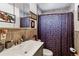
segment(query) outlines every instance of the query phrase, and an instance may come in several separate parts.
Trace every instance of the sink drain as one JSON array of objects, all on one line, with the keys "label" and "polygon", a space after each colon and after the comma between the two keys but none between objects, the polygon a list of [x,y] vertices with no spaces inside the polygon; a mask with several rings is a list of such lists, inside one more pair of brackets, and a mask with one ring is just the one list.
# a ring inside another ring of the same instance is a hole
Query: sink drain
[{"label": "sink drain", "polygon": [[24,53],[26,54],[28,52],[25,51]]}]

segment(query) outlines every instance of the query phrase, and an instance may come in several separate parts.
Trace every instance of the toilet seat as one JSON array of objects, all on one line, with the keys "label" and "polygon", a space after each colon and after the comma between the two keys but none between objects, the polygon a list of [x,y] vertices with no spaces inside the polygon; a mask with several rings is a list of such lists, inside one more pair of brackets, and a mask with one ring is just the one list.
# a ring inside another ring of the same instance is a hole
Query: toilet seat
[{"label": "toilet seat", "polygon": [[[53,52],[51,50],[43,48],[43,56],[53,56]],[[42,42],[40,41],[42,40],[38,39],[39,42]]]},{"label": "toilet seat", "polygon": [[51,50],[47,49],[43,49],[43,56],[53,56],[53,52]]}]

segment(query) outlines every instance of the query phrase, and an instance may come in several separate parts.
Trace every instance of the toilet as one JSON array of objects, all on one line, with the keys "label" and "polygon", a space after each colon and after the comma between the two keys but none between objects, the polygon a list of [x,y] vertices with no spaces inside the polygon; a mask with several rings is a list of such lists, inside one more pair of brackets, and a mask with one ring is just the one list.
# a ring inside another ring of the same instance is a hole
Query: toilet
[{"label": "toilet", "polygon": [[53,52],[51,50],[47,49],[44,48],[43,51],[43,56],[53,56]]},{"label": "toilet", "polygon": [[[43,56],[53,56],[53,52],[51,50],[44,48],[43,49]],[[42,40],[37,40],[40,41]]]}]

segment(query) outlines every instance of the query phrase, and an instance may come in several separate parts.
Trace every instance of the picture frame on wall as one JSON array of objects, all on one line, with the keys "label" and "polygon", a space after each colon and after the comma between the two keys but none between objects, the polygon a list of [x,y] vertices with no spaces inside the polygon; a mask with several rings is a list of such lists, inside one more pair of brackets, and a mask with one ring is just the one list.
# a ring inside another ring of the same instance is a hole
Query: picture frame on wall
[{"label": "picture frame on wall", "polygon": [[2,11],[0,11],[0,22],[4,22],[11,23],[15,23],[15,17],[16,19],[15,15]]},{"label": "picture frame on wall", "polygon": [[35,21],[31,20],[31,28],[35,28]]}]

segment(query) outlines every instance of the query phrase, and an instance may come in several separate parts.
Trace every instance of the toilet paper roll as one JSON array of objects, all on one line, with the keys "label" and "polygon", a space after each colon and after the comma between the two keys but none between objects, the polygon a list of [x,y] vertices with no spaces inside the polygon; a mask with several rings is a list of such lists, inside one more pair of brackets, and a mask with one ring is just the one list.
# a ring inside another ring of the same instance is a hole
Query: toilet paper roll
[{"label": "toilet paper roll", "polygon": [[75,49],[71,47],[70,46],[70,51],[74,53],[76,52],[76,49]]},{"label": "toilet paper roll", "polygon": [[41,42],[40,38],[39,40],[38,38],[37,41]]}]

